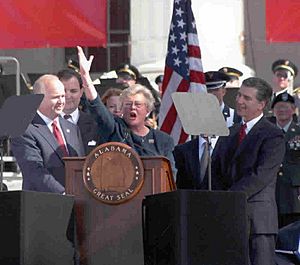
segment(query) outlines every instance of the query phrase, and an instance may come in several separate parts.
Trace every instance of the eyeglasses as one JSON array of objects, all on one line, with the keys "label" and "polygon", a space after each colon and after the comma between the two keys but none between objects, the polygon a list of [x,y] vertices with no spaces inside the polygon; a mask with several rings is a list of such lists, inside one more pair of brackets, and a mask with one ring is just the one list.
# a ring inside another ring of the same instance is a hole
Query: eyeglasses
[{"label": "eyeglasses", "polygon": [[144,102],[134,101],[135,102],[131,101],[125,101],[124,103],[124,107],[127,108],[132,108],[134,105],[137,109],[141,109],[145,104]]}]

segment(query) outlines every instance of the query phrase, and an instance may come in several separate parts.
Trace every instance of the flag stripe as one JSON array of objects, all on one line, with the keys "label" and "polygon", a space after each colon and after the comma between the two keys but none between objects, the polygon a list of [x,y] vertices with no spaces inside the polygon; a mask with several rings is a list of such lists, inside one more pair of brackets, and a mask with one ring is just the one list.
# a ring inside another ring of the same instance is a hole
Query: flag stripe
[{"label": "flag stripe", "polygon": [[201,58],[201,52],[199,46],[193,46],[189,45],[188,48],[188,56],[191,57]]},{"label": "flag stripe", "polygon": [[199,83],[201,84],[205,84],[205,77],[203,72],[195,71],[190,71],[190,78],[191,82]]}]

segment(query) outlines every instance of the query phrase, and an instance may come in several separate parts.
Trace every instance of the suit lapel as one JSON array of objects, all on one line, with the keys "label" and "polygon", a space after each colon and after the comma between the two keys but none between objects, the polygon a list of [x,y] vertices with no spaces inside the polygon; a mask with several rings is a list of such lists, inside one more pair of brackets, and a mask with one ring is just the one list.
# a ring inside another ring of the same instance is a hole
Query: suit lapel
[{"label": "suit lapel", "polygon": [[[261,128],[265,122],[265,119],[263,118],[261,118],[253,127],[243,140],[240,145],[237,146],[237,149],[234,155],[233,159],[236,159],[240,154],[242,152],[246,149],[248,145],[253,143],[253,139],[259,132]],[[238,139],[238,135],[237,134],[236,139]],[[239,127],[240,129],[240,126]],[[239,130],[238,131],[239,133]]]},{"label": "suit lapel", "polygon": [[61,158],[63,157],[63,153],[61,149],[60,149],[56,139],[53,134],[48,127],[41,117],[37,114],[31,123],[36,127],[40,129],[36,131],[45,139],[45,140],[51,147],[59,156]]},{"label": "suit lapel", "polygon": [[72,126],[72,124],[64,119],[60,117],[59,116],[59,120],[62,131],[64,135],[68,150],[69,154],[69,156],[77,156],[80,154],[77,154],[75,150],[73,148],[79,149],[80,148],[75,140],[78,136],[71,126]]}]

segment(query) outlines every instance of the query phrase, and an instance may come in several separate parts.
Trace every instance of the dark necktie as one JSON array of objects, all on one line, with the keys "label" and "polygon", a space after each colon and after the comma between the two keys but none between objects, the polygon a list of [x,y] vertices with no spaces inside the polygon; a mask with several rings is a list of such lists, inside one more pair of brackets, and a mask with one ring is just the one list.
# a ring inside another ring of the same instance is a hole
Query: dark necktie
[{"label": "dark necktie", "polygon": [[202,183],[203,179],[204,179],[208,164],[208,158],[209,154],[208,149],[208,144],[209,143],[205,142],[201,145],[204,145],[204,147],[200,162],[200,183]]},{"label": "dark necktie", "polygon": [[55,119],[52,124],[53,132],[54,135],[57,141],[59,146],[63,152],[64,156],[68,156],[68,152],[64,142],[63,139],[62,135],[57,125],[57,121]]},{"label": "dark necktie", "polygon": [[242,142],[246,135],[246,130],[247,126],[245,122],[240,128],[239,135],[239,144]]}]

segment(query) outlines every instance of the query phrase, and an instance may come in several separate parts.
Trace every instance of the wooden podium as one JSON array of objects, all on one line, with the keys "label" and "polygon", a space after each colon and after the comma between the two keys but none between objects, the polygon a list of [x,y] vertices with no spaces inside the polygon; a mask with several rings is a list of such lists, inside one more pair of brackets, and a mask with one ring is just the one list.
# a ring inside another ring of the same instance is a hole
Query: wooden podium
[{"label": "wooden podium", "polygon": [[77,237],[80,254],[80,263],[83,265],[110,265],[131,264],[142,265],[144,261],[143,254],[142,201],[146,195],[155,194],[175,190],[175,186],[169,162],[165,157],[141,157],[144,170],[144,181],[142,186],[138,193],[132,198],[121,204],[107,204],[97,200],[86,187],[83,178],[83,169],[86,158],[71,158],[64,158],[66,165],[66,190],[67,194],[75,195],[75,211],[77,226]]}]

